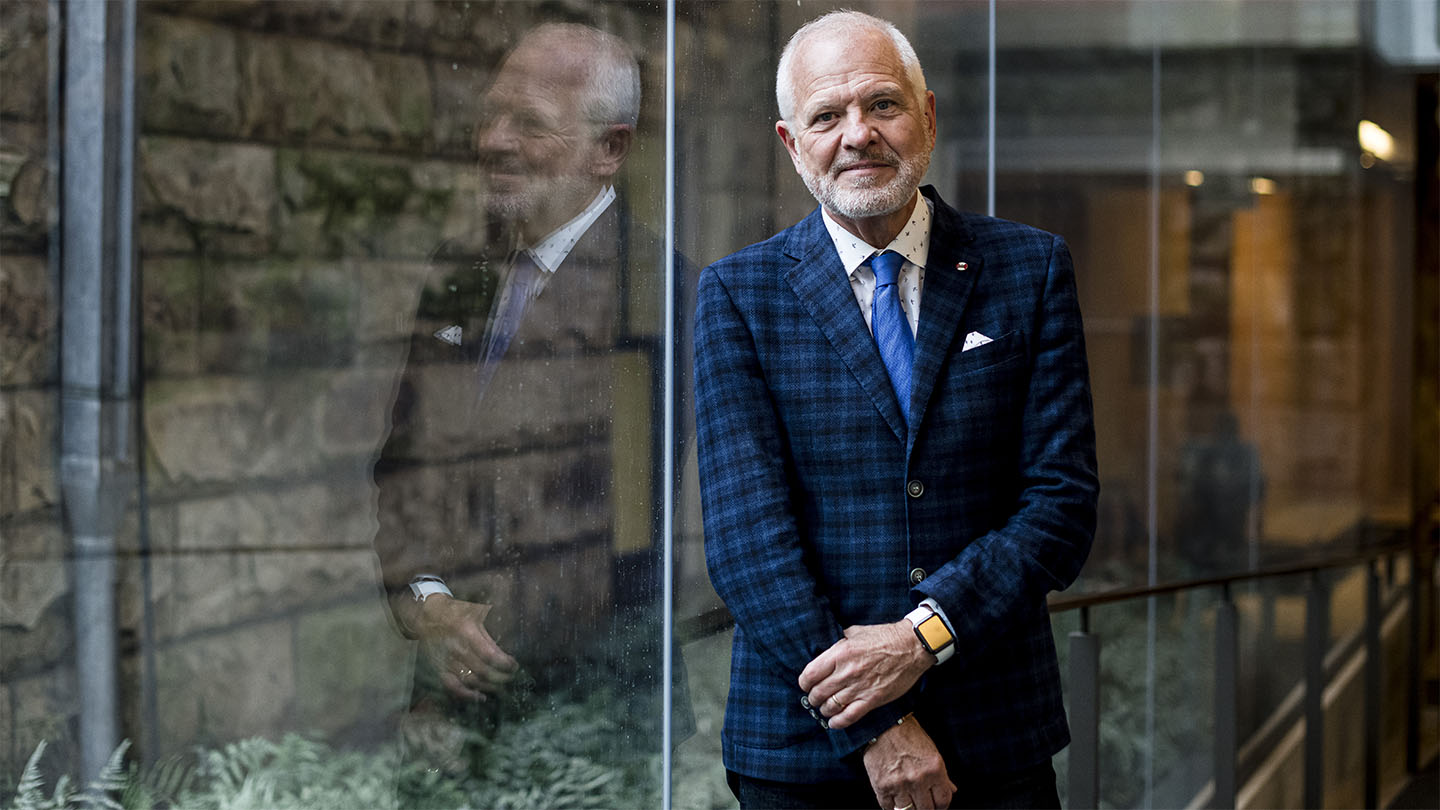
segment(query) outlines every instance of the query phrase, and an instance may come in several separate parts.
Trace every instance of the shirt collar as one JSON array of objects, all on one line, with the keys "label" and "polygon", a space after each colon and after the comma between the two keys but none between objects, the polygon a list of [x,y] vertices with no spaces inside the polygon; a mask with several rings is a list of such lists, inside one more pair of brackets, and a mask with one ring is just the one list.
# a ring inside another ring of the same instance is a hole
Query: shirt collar
[{"label": "shirt collar", "polygon": [[525,249],[540,268],[548,273],[553,273],[568,256],[576,244],[594,222],[606,210],[616,197],[614,186],[607,185],[596,196],[578,215],[542,239],[534,245]]},{"label": "shirt collar", "polygon": [[887,246],[880,248],[873,246],[846,230],[822,208],[822,218],[847,274],[852,275],[861,266],[867,263],[874,254],[890,250],[898,252],[909,262],[921,268],[925,267],[928,256],[933,203],[917,191],[917,195],[922,203],[915,205],[910,218],[900,232]]}]

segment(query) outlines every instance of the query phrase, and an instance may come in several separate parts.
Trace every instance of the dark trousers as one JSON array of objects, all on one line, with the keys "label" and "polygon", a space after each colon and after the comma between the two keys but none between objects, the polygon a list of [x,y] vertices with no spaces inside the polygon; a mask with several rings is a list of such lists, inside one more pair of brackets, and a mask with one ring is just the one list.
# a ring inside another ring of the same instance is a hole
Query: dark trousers
[{"label": "dark trousers", "polygon": [[[890,808],[879,808],[867,778],[817,784],[786,783],[759,779],[727,771],[727,779],[743,810],[894,810]],[[950,808],[988,808],[992,810],[1060,810],[1055,773],[1049,760],[1035,766],[1007,775],[950,775],[957,788]]]}]

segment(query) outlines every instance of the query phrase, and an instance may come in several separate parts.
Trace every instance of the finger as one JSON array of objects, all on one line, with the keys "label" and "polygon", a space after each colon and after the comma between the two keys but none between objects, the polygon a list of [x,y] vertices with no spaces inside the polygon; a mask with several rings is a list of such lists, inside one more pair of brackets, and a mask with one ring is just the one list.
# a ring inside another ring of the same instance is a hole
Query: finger
[{"label": "finger", "polygon": [[816,704],[817,696],[816,692],[812,691],[811,696],[811,705],[818,705],[821,713],[828,718],[838,715],[846,708],[845,702],[840,698],[838,693],[832,693],[827,697],[819,698],[820,702]]},{"label": "finger", "polygon": [[493,670],[499,673],[514,673],[518,668],[518,662],[501,648],[483,627],[478,625],[471,625],[465,630],[464,639],[469,658],[480,664],[476,671],[488,671]]},{"label": "finger", "polygon": [[950,784],[947,779],[945,783],[931,787],[931,793],[933,806],[939,810],[946,810],[949,806],[954,793],[954,786]]},{"label": "finger", "polygon": [[455,695],[465,699],[482,701],[486,699],[484,694],[466,685],[454,672],[441,672],[441,681],[446,690]]},{"label": "finger", "polygon": [[864,717],[872,708],[871,701],[862,697],[844,705],[844,709],[828,719],[830,726],[837,729],[842,729],[854,724]]},{"label": "finger", "polygon": [[817,685],[830,676],[834,669],[833,657],[830,652],[835,648],[832,646],[809,663],[802,671],[799,680],[799,686],[804,691],[809,692]]}]

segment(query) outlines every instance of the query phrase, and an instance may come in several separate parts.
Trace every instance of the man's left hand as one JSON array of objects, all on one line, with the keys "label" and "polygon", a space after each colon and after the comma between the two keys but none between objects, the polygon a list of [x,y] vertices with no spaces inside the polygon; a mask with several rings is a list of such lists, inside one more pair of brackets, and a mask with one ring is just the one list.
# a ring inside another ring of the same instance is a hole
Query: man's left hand
[{"label": "man's left hand", "polygon": [[935,664],[935,659],[920,643],[909,620],[902,620],[893,624],[852,626],[844,629],[844,637],[809,663],[799,677],[799,687],[807,693],[811,705],[817,707],[832,728],[842,729],[858,721],[873,709],[891,702],[910,690],[926,670]]}]

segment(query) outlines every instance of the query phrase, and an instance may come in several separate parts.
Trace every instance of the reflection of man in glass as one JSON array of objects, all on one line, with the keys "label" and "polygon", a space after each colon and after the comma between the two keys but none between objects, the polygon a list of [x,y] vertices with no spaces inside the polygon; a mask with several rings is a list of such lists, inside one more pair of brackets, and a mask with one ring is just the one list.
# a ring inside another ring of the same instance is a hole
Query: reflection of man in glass
[{"label": "reflection of man in glass", "polygon": [[[645,563],[652,552],[651,472],[656,466],[649,416],[655,369],[644,325],[634,323],[625,302],[659,294],[660,247],[631,226],[612,182],[631,149],[640,103],[639,69],[628,47],[614,36],[577,24],[547,24],[530,31],[504,60],[487,94],[475,136],[489,222],[475,228],[482,237],[443,244],[432,257],[392,414],[390,435],[375,467],[380,527],[376,542],[392,616],[403,633],[419,642],[414,709],[465,720],[468,728],[492,725],[518,693],[584,698],[599,687],[616,690],[615,702],[654,700],[654,708],[636,712],[657,724],[659,653],[652,630],[624,612],[655,599]],[[617,427],[621,404],[638,406],[640,416]]]}]

